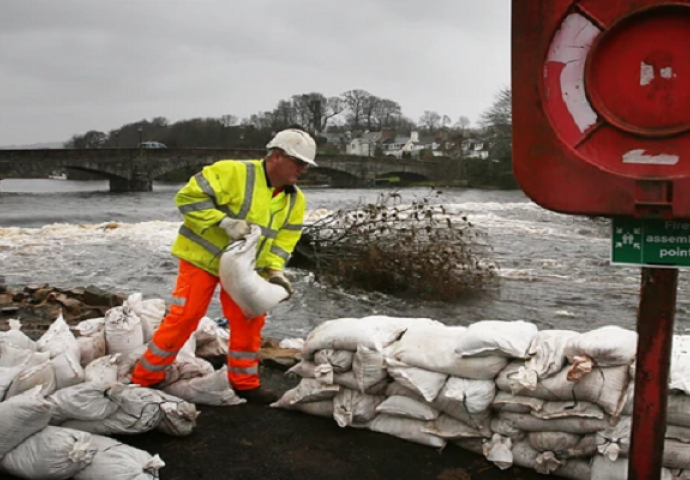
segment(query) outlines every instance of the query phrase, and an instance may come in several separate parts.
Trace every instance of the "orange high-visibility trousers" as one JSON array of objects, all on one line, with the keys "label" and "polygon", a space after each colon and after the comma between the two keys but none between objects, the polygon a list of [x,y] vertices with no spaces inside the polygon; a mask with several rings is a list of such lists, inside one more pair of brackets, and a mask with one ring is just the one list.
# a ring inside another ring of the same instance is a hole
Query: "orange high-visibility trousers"
[{"label": "orange high-visibility trousers", "polygon": [[[143,356],[137,363],[130,382],[144,386],[150,386],[164,380],[166,370],[174,361],[179,351],[198,326],[200,319],[205,315],[219,281],[217,277],[183,260],[180,260],[178,277],[173,294],[169,313],[154,333],[153,338]],[[225,291],[221,290],[220,297],[223,314],[228,319],[230,330],[228,362],[228,380],[235,390],[247,390],[257,388],[260,384],[258,372],[259,359],[258,354],[261,342],[261,331],[265,321],[265,315],[249,319]]]}]

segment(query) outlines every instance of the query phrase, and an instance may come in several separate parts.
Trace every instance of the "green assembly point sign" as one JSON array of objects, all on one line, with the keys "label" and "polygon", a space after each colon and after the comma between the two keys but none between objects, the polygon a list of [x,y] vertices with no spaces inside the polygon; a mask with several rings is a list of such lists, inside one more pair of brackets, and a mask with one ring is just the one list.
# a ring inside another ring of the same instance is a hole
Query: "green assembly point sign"
[{"label": "green assembly point sign", "polygon": [[682,220],[644,220],[629,218],[615,218],[612,223],[612,237],[611,260],[613,264],[633,265],[657,267],[690,267],[690,221]]}]

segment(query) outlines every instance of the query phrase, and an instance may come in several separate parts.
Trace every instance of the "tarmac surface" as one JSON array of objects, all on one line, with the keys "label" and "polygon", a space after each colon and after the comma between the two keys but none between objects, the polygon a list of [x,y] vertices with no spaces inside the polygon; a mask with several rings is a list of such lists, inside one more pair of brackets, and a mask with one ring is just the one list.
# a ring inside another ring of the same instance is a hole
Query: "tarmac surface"
[{"label": "tarmac surface", "polygon": [[[124,443],[159,455],[167,465],[159,471],[161,480],[306,480],[310,479],[357,480],[530,480],[558,478],[539,474],[531,470],[515,467],[502,471],[480,456],[450,444],[441,452],[433,448],[409,442],[384,434],[352,428],[340,428],[334,420],[275,408],[245,404],[231,407],[217,407],[197,406],[201,413],[198,419],[198,424],[191,436],[183,438],[172,437],[156,431],[139,435],[119,437]],[[298,384],[299,378],[285,378],[282,371],[266,368],[262,373],[263,384],[282,392]],[[15,480],[16,477],[0,474],[0,480]]]}]

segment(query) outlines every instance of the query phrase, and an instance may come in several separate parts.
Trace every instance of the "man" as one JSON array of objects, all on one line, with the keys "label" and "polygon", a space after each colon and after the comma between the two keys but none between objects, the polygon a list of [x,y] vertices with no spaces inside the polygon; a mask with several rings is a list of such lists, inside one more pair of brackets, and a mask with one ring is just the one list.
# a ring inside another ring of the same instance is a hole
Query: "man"
[{"label": "man", "polygon": [[[306,172],[309,165],[315,165],[316,143],[310,135],[298,129],[288,129],[277,133],[267,146],[268,154],[264,160],[241,161],[223,160],[205,168],[177,193],[176,202],[185,219],[172,249],[173,255],[179,258],[179,271],[169,313],[156,331],[150,344],[132,374],[131,382],[144,386],[151,386],[165,379],[165,370],[175,359],[178,352],[194,331],[205,314],[219,281],[219,259],[225,246],[246,236],[250,231],[250,224],[260,225],[262,233],[257,252],[257,267],[268,281],[284,287],[290,295],[294,290],[283,273],[283,269],[300,237],[306,202],[304,195],[296,186],[297,178]],[[253,403],[271,403],[278,398],[275,393],[260,385],[258,370],[258,354],[265,317],[246,318],[237,304],[221,288],[220,299],[223,313],[229,322],[230,333],[228,358],[228,380],[239,396]]]}]

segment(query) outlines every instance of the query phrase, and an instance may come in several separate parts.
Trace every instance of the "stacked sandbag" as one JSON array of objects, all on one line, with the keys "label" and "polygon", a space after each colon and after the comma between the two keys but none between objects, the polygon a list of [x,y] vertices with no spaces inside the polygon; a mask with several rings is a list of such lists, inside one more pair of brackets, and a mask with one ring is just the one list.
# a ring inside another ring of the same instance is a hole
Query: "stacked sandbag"
[{"label": "stacked sandbag", "polygon": [[52,411],[51,424],[102,435],[125,435],[138,434],[157,429],[174,436],[185,436],[190,434],[195,426],[198,413],[194,405],[171,395],[155,390],[134,385],[85,383],[60,390],[47,398],[53,407]]},{"label": "stacked sandbag", "polygon": [[[99,435],[136,434],[156,429],[175,436],[189,435],[195,426],[198,413],[194,404],[166,392],[119,383],[128,380],[134,364],[144,351],[144,320],[154,328],[164,315],[163,301],[145,301],[135,294],[123,306],[110,309],[103,318],[84,321],[75,327],[76,337],[61,315],[52,323],[47,331],[35,342],[21,332],[21,322],[10,319],[10,330],[0,334],[0,471],[28,479],[59,479],[74,478],[88,480],[122,478],[143,480],[158,478],[158,470],[164,465],[159,458]],[[188,369],[178,377],[190,378]],[[221,397],[217,387],[211,397]],[[205,364],[202,372],[210,373]],[[227,390],[227,376],[223,375]]]},{"label": "stacked sandbag", "polygon": [[458,339],[468,330],[463,327],[447,327],[435,320],[372,316],[359,319],[345,318],[325,322],[310,333],[302,349],[303,361],[289,371],[303,378],[296,388],[288,392],[273,406],[333,417],[341,427],[365,428],[441,449],[449,439],[478,438],[489,435],[489,410],[495,391],[494,377],[508,362],[500,354],[463,358],[455,352]]},{"label": "stacked sandbag", "polygon": [[[163,466],[162,462],[149,462],[147,475],[143,468],[138,472],[139,476],[119,477],[106,470],[96,471],[92,466],[95,459],[99,457],[99,462],[106,462],[114,456],[111,452],[99,450],[99,442],[108,442],[110,439],[79,430],[49,425],[54,414],[55,404],[44,397],[41,392],[41,386],[37,386],[0,403],[0,430],[2,434],[0,441],[0,471],[20,478],[42,480],[61,480],[71,478],[102,480],[117,478],[158,479],[157,469]],[[147,453],[130,447],[130,455],[134,458],[148,457]],[[97,472],[92,476],[87,469]],[[121,462],[120,458],[109,461]],[[66,387],[63,392],[74,387]]]},{"label": "stacked sandbag", "polygon": [[[334,418],[341,426],[365,428],[439,448],[448,441],[481,454],[501,468],[516,466],[533,469],[540,473],[580,480],[594,478],[625,479],[628,449],[637,333],[612,325],[584,333],[562,330],[539,330],[529,322],[484,321],[465,327],[449,327],[428,319],[400,319],[389,317],[367,317],[360,319],[345,318],[325,322],[310,333],[302,350],[303,361],[288,372],[302,377],[301,383],[272,406]],[[688,478],[690,428],[690,337],[676,337],[671,376],[672,393],[669,403],[664,475],[677,479]]]},{"label": "stacked sandbag", "polygon": [[209,358],[221,356],[225,356],[228,354],[229,334],[228,330],[224,328],[220,328],[216,322],[208,317],[203,317],[200,321],[195,333],[196,345],[196,356],[203,358]]},{"label": "stacked sandbag", "polygon": [[512,443],[513,460],[509,455],[502,457],[500,467],[506,468],[512,465],[529,466],[541,473],[573,478],[589,479],[591,475],[588,465],[592,456],[597,453],[597,434],[615,424],[624,405],[629,382],[629,368],[634,360],[637,338],[635,333],[618,327],[605,327],[591,332],[579,333],[570,331],[552,330],[537,332],[530,344],[525,360],[514,360],[499,374],[496,383],[500,392],[493,401],[494,418],[491,423],[492,441],[484,447],[487,458],[498,456],[507,441]]}]

